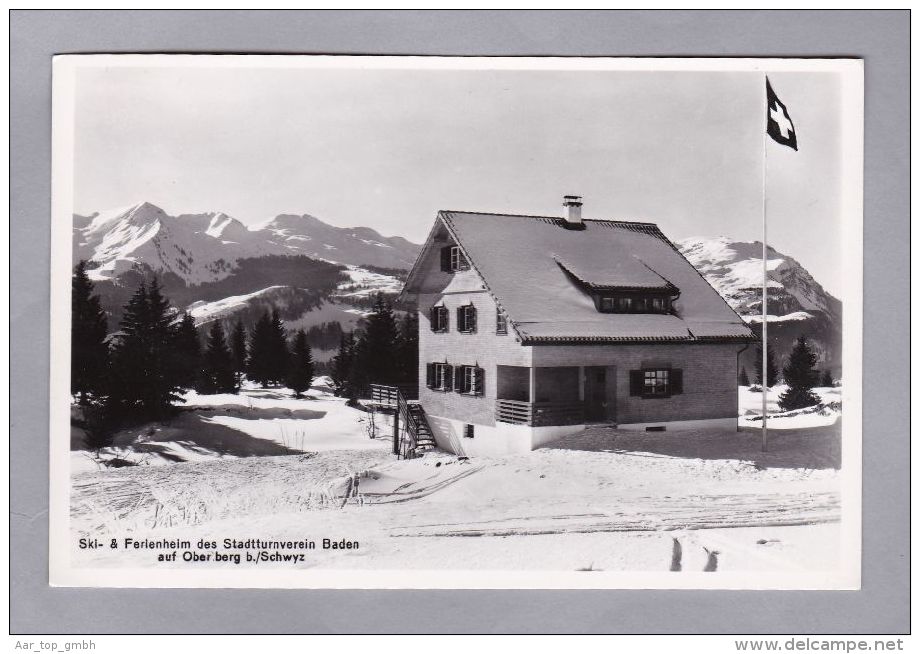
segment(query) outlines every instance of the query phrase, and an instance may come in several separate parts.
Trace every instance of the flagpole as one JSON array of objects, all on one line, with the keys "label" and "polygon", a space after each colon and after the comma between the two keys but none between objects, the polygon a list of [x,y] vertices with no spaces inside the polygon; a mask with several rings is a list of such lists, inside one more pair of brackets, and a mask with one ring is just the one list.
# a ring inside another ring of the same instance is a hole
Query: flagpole
[{"label": "flagpole", "polygon": [[[763,151],[762,168],[762,229],[763,233],[762,246],[762,273],[763,277],[762,290],[762,359],[761,363],[762,371],[762,451],[767,451],[767,390],[768,386],[767,359],[767,268],[767,227],[766,214],[767,206],[766,189],[767,171],[766,148],[767,127],[765,123],[762,138]],[[769,116],[769,102],[767,102],[767,111],[764,115]],[[767,78],[765,74],[764,87],[766,93]]]}]

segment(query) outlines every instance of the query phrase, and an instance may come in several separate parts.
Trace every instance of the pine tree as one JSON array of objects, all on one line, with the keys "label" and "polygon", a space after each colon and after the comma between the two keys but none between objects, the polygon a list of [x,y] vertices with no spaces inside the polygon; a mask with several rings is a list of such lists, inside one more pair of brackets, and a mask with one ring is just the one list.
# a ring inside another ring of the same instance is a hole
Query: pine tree
[{"label": "pine tree", "polygon": [[98,454],[100,450],[113,445],[117,423],[117,411],[113,410],[106,398],[100,399],[94,398],[83,406],[83,417],[82,424],[85,434],[84,445],[90,450]]},{"label": "pine tree", "polygon": [[782,410],[786,411],[815,405],[820,402],[820,398],[812,391],[816,378],[814,367],[818,357],[812,352],[805,336],[800,336],[796,341],[790,354],[788,362],[783,369],[784,380],[789,388],[779,397],[779,405]]},{"label": "pine tree", "polygon": [[236,391],[236,378],[234,372],[233,356],[227,343],[223,329],[219,321],[215,321],[209,331],[208,341],[203,359],[203,390],[208,393],[232,393]]},{"label": "pine tree", "polygon": [[[777,383],[778,371],[773,356],[773,350],[768,348],[767,353],[767,387],[774,387]],[[756,357],[755,378],[757,384],[763,386],[763,376],[762,367],[763,351],[761,346],[757,346]]]},{"label": "pine tree", "polygon": [[739,386],[750,386],[749,378],[745,367],[742,366],[739,378]]},{"label": "pine tree", "polygon": [[334,395],[341,397],[343,396],[352,397],[349,391],[349,382],[354,352],[355,339],[353,333],[343,333],[340,338],[339,350],[337,354],[332,360],[331,378],[333,383]]},{"label": "pine tree", "polygon": [[111,394],[113,402],[125,419],[136,421],[147,419],[160,419],[171,413],[173,403],[181,401],[179,376],[171,348],[172,344],[170,325],[172,318],[168,300],[162,294],[158,283],[155,277],[149,288],[142,282],[125,306],[117,341],[112,353],[112,383]]},{"label": "pine tree", "polygon": [[288,371],[288,354],[284,326],[276,309],[270,314],[266,311],[255,325],[250,336],[249,361],[248,369],[250,378],[259,383],[264,387],[274,384],[280,384],[284,382]]},{"label": "pine tree", "polygon": [[80,261],[75,269],[72,280],[71,378],[71,394],[78,394],[80,403],[87,406],[90,395],[101,395],[104,391],[109,354],[106,341],[107,331],[107,319],[98,296],[94,294],[94,287],[86,272],[86,261]]},{"label": "pine tree", "polygon": [[270,372],[272,381],[280,385],[284,382],[289,370],[289,356],[286,332],[279,313],[277,309],[273,309],[271,316],[270,345]]},{"label": "pine tree", "polygon": [[398,354],[399,334],[392,309],[381,293],[376,298],[373,312],[368,316],[365,330],[355,345],[350,380],[352,386],[351,391],[359,393],[364,391],[370,383],[393,384],[398,381]]},{"label": "pine tree", "polygon": [[409,311],[399,325],[399,340],[397,348],[397,366],[399,373],[399,383],[417,387],[419,374],[418,316],[414,311]]},{"label": "pine tree", "polygon": [[171,347],[174,365],[177,377],[177,383],[185,389],[196,388],[200,381],[201,361],[201,347],[200,336],[193,317],[186,312],[173,330]]},{"label": "pine tree", "polygon": [[267,310],[258,320],[251,331],[249,343],[248,372],[249,378],[267,388],[272,378],[271,369],[271,318]]},{"label": "pine tree", "polygon": [[246,370],[247,355],[246,336],[246,330],[241,320],[236,323],[231,335],[230,342],[230,346],[233,357],[233,365],[236,378],[236,384],[237,388],[241,388],[242,384],[242,377]]},{"label": "pine tree", "polygon": [[821,386],[826,387],[832,387],[834,384],[833,378],[830,370],[825,370],[823,374],[821,382]]},{"label": "pine tree", "polygon": [[296,333],[292,343],[287,384],[295,393],[296,398],[302,397],[303,392],[309,389],[314,375],[314,364],[311,349],[304,330],[300,329]]}]

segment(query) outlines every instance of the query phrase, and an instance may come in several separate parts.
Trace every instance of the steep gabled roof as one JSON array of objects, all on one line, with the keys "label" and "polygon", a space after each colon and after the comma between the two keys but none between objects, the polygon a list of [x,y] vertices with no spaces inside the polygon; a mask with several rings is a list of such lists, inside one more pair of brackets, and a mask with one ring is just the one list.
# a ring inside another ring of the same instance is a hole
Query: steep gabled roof
[{"label": "steep gabled roof", "polygon": [[[632,341],[750,340],[752,331],[680,253],[654,224],[603,220],[584,220],[584,229],[566,229],[562,218],[450,211],[440,211],[438,217],[466,255],[525,343]],[[589,291],[617,289],[644,290],[677,293],[672,315],[599,313]],[[405,286],[410,293],[416,282],[414,268]],[[432,246],[430,237],[420,257]]]}]

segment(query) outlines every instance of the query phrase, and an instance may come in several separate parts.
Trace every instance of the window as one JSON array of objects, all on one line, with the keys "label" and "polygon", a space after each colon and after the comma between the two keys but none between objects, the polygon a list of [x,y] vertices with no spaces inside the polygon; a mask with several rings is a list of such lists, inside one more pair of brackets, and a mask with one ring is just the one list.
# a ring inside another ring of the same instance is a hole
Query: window
[{"label": "window", "polygon": [[496,308],[496,334],[507,334],[507,319],[504,313],[500,308]]},{"label": "window", "polygon": [[448,309],[444,306],[433,306],[430,311],[430,324],[432,332],[448,332],[449,323],[449,314]]},{"label": "window", "polygon": [[618,295],[603,295],[598,297],[598,311],[609,313],[668,313],[670,309],[670,298],[666,296]]},{"label": "window", "polygon": [[464,427],[463,436],[466,438],[474,438],[474,425],[470,424],[465,424]]},{"label": "window", "polygon": [[453,366],[446,363],[427,363],[427,373],[426,386],[432,390],[449,391],[452,389],[453,374]]},{"label": "window", "polygon": [[644,378],[643,383],[643,395],[648,396],[663,396],[668,394],[669,384],[669,370],[663,369],[657,370],[647,370],[643,371]]},{"label": "window", "polygon": [[441,270],[447,272],[455,272],[470,269],[469,263],[459,247],[454,245],[442,248],[441,253]]},{"label": "window", "polygon": [[458,366],[456,369],[456,378],[454,386],[455,391],[459,393],[480,396],[484,394],[484,371],[480,366]]},{"label": "window", "polygon": [[472,333],[476,331],[476,310],[474,305],[468,304],[457,308],[457,331],[464,333]]},{"label": "window", "polygon": [[683,381],[682,370],[671,368],[646,368],[644,369],[630,371],[630,395],[646,398],[665,398],[683,393]]}]

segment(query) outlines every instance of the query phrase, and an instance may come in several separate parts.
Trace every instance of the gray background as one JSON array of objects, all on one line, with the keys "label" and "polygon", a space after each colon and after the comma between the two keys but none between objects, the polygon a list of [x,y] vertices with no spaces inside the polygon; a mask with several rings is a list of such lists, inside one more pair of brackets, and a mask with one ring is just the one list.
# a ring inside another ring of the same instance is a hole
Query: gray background
[{"label": "gray background", "polygon": [[[11,562],[11,633],[303,633],[334,632],[803,633],[906,633],[909,629],[909,362],[904,353],[909,340],[909,11],[899,11],[431,12],[416,11],[270,12],[234,11],[12,11],[11,16],[11,208],[11,380]],[[866,76],[865,209],[864,479],[863,590],[856,592],[600,591],[274,591],[51,589],[47,584],[48,371],[51,57],[55,54],[90,52],[218,52],[486,55],[863,56]]]}]

